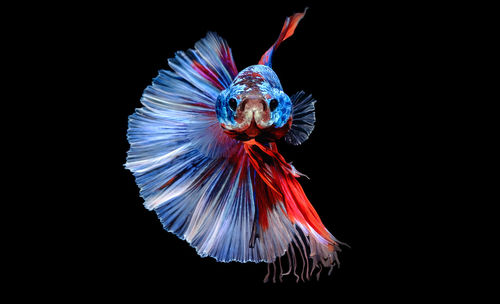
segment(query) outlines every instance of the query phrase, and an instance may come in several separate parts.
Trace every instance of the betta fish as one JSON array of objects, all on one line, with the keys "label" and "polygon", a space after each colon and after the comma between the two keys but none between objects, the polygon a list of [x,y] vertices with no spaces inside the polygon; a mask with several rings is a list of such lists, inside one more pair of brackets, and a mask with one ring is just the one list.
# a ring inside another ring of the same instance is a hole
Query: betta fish
[{"label": "betta fish", "polygon": [[[338,262],[339,242],[325,227],[297,180],[302,174],[279,153],[276,141],[281,140],[296,146],[307,140],[315,125],[315,99],[301,91],[292,95],[285,94],[278,76],[272,69],[271,58],[279,45],[293,34],[307,10],[287,17],[275,43],[263,54],[258,63],[238,72],[230,48],[225,40],[212,31],[194,45],[194,49],[176,52],[175,57],[167,60],[171,70],[160,70],[159,74],[145,90],[141,99],[142,106],[130,116],[127,137],[130,145],[125,166],[134,175],[146,208],[155,211],[165,230],[188,242],[203,257],[211,256],[220,262],[266,262],[268,270],[265,281],[269,279],[271,271],[275,282],[278,262],[280,271],[279,278],[292,273],[298,278],[309,280],[315,272],[318,279],[323,267],[330,268],[328,274]],[[285,273],[281,260],[286,255],[288,269]]]}]

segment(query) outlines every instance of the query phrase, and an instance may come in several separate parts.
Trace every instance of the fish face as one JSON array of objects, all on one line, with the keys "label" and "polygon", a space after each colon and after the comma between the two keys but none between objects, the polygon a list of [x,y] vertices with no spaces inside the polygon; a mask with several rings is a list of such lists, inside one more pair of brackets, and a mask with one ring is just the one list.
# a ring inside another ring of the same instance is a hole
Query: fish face
[{"label": "fish face", "polygon": [[254,139],[259,139],[262,141],[274,141],[285,135],[288,131],[292,122],[291,115],[292,104],[288,95],[283,92],[275,74],[270,68],[263,66],[253,66],[241,71],[234,80],[230,87],[220,93],[217,99],[216,106],[217,117],[226,134],[233,138],[243,141]]},{"label": "fish face", "polygon": [[[258,96],[245,96],[243,100],[238,105],[235,112],[235,120],[238,125],[231,130],[242,132],[252,138],[257,136],[260,132],[260,130],[268,128],[271,124],[271,111],[265,99]],[[234,99],[229,102],[234,105]]]}]

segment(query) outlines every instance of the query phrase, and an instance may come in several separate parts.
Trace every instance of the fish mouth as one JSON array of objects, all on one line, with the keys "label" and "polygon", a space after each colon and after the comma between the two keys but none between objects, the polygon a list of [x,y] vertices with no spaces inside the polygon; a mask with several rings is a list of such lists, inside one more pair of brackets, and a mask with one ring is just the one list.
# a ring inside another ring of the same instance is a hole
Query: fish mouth
[{"label": "fish mouth", "polygon": [[225,133],[236,139],[241,140],[248,140],[253,139],[257,137],[261,134],[266,132],[266,130],[270,127],[266,126],[263,127],[252,118],[250,121],[246,121],[242,124],[240,124],[236,127],[230,127],[224,124],[221,125]]},{"label": "fish mouth", "polygon": [[261,142],[272,142],[277,140],[283,137],[290,129],[292,122],[292,118],[290,118],[286,124],[282,127],[278,128],[273,125],[264,128],[260,127],[258,123],[253,119],[251,121],[248,126],[242,129],[235,128],[235,129],[228,128],[225,124],[220,124],[225,134],[234,139],[245,142],[254,139]]},{"label": "fish mouth", "polygon": [[252,119],[250,125],[242,132],[245,134],[250,138],[254,138],[258,136],[262,131],[262,130],[266,128],[262,128],[256,123],[255,119]]}]

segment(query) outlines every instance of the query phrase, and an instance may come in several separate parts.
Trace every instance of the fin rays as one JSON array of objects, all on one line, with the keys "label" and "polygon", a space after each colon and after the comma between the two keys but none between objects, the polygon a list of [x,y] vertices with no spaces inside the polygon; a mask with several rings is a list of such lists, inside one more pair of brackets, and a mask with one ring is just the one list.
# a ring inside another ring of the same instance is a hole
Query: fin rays
[{"label": "fin rays", "polygon": [[316,100],[313,99],[311,95],[306,96],[306,95],[302,90],[291,96],[292,106],[292,125],[290,131],[286,134],[284,138],[286,142],[295,145],[300,145],[308,139],[314,128],[316,119],[315,118],[315,106]]}]

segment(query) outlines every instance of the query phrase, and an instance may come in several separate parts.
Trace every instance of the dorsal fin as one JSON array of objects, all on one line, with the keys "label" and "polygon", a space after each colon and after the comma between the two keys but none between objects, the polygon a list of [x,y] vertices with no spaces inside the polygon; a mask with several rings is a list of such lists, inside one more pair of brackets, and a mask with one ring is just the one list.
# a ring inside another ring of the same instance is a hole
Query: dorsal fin
[{"label": "dorsal fin", "polygon": [[258,64],[265,65],[271,67],[272,65],[271,61],[273,52],[281,43],[283,41],[294,34],[295,29],[300,21],[304,16],[308,8],[306,7],[303,13],[296,13],[291,16],[286,18],[285,22],[278,38],[274,44],[267,50],[261,58]]}]

